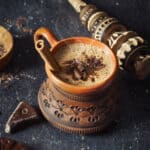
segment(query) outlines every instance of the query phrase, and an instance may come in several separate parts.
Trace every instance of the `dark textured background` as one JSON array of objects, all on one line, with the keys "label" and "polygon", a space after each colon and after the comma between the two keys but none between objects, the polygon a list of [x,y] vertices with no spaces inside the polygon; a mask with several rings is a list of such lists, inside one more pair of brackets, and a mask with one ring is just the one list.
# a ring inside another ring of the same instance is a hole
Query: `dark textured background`
[{"label": "dark textured background", "polygon": [[[14,48],[15,52],[12,60],[5,72],[12,73],[15,79],[5,85],[0,85],[0,137],[7,137],[15,139],[28,145],[31,150],[65,150],[69,149],[74,150],[127,150],[145,150],[149,149],[150,145],[150,80],[141,81],[139,82],[124,72],[119,73],[120,92],[122,93],[121,101],[122,103],[120,116],[107,131],[96,135],[84,136],[69,134],[60,131],[54,128],[46,121],[43,118],[40,123],[35,124],[25,129],[14,134],[10,135],[4,133],[4,125],[10,114],[21,100],[25,100],[31,104],[38,108],[37,99],[37,93],[40,85],[46,77],[44,70],[44,64],[34,49],[33,40],[33,33],[26,33],[16,25],[16,23],[19,17],[26,17],[26,21],[23,28],[34,30],[41,26],[45,26],[51,28],[58,38],[58,39],[62,39],[66,37],[81,35],[79,36],[89,36],[89,34],[80,22],[78,16],[67,2],[66,0],[0,0],[0,24],[3,25],[13,33],[15,45]],[[150,30],[149,26],[150,20],[150,0],[90,0],[88,2],[94,3],[100,8],[108,12],[112,15],[118,18],[126,25],[139,33],[150,42]]]}]

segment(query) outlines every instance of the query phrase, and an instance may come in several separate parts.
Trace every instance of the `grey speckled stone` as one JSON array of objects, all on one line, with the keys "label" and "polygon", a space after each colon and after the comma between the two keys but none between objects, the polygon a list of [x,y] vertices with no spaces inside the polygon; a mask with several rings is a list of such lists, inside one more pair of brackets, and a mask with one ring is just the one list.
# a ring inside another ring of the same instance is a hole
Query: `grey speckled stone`
[{"label": "grey speckled stone", "polygon": [[[14,73],[17,77],[6,86],[0,86],[0,136],[5,137],[13,138],[28,145],[31,150],[65,150],[69,148],[73,150],[97,150],[101,149],[106,150],[146,150],[150,145],[150,100],[150,84],[149,80],[138,82],[131,77],[130,77],[125,73],[119,73],[120,77],[119,81],[120,85],[120,92],[122,93],[121,100],[122,103],[120,116],[107,131],[97,135],[84,136],[68,134],[60,131],[54,128],[42,118],[41,122],[16,133],[11,135],[4,134],[4,126],[8,117],[22,99],[38,108],[37,99],[37,93],[40,85],[46,77],[44,70],[44,64],[34,49],[33,40],[33,34],[24,32],[16,26],[17,17],[26,17],[27,19],[25,27],[34,31],[37,27],[44,26],[51,28],[58,38],[61,39],[71,36],[89,36],[89,34],[81,24],[78,16],[67,2],[66,0],[31,0],[33,1],[25,0],[0,0],[0,23],[9,29],[13,34],[15,38],[15,51],[13,59],[10,65],[6,71]],[[150,11],[150,2],[146,0],[116,0],[107,0],[103,1],[93,0],[88,1],[98,5],[98,7],[108,11],[112,15],[118,18],[125,24],[131,27],[140,33],[147,39],[150,37],[150,30],[149,25],[150,21],[149,17]],[[12,20],[10,24],[8,20]]]}]

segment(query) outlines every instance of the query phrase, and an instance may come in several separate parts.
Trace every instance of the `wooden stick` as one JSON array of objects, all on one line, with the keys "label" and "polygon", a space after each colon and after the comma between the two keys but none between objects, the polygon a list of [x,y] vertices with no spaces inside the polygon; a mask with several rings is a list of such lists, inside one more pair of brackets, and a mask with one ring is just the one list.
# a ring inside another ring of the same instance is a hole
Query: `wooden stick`
[{"label": "wooden stick", "polygon": [[54,57],[48,48],[45,46],[44,41],[45,40],[38,40],[37,42],[36,40],[35,46],[36,50],[37,50],[41,57],[44,61],[49,67],[51,70],[52,71],[56,72],[60,71],[60,67],[56,61]]}]

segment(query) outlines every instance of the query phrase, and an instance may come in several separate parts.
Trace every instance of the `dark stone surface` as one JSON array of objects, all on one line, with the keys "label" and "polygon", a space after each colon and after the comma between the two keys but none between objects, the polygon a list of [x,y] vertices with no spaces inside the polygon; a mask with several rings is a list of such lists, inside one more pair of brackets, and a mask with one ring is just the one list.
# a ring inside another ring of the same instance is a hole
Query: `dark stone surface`
[{"label": "dark stone surface", "polygon": [[[16,78],[4,86],[0,85],[0,137],[8,137],[27,144],[31,150],[64,150],[68,149],[77,150],[97,150],[101,149],[108,150],[145,150],[149,149],[150,145],[150,80],[141,81],[139,82],[124,72],[119,73],[120,90],[117,92],[122,93],[121,100],[122,103],[120,116],[107,131],[96,135],[84,136],[69,134],[60,131],[52,127],[48,122],[43,119],[40,122],[11,135],[5,134],[4,131],[4,126],[8,117],[21,100],[25,100],[31,104],[38,108],[37,99],[37,93],[40,85],[46,77],[44,70],[44,64],[34,49],[33,40],[33,34],[26,33],[16,25],[17,19],[19,17],[27,17],[23,28],[34,30],[41,26],[45,26],[51,28],[58,38],[59,39],[72,36],[89,36],[89,34],[80,22],[78,16],[67,2],[66,0],[9,0],[0,0],[0,23],[10,30],[13,34],[15,39],[14,53],[13,58],[5,72],[11,72]],[[138,32],[150,42],[150,30],[149,26],[150,20],[149,16],[150,12],[150,1],[146,0],[107,0],[103,1],[95,0],[88,0],[96,5],[100,8],[107,11],[114,16],[120,19],[125,24]]]}]

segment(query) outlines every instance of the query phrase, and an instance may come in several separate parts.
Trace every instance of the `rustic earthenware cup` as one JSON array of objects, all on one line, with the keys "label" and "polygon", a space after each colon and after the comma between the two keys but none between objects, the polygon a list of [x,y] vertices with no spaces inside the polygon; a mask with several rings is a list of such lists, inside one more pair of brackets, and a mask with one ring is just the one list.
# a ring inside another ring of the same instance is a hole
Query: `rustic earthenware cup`
[{"label": "rustic earthenware cup", "polygon": [[113,71],[107,79],[101,82],[89,87],[82,87],[69,84],[63,81],[57,77],[47,64],[45,64],[45,69],[48,77],[47,81],[43,83],[39,91],[38,98],[39,105],[42,112],[46,119],[53,125],[65,131],[73,133],[87,134],[96,132],[100,131],[106,127],[111,123],[115,116],[118,108],[118,100],[116,83],[117,69],[118,67],[116,58],[112,51],[108,47],[102,43],[98,41],[85,37],[73,37],[58,41],[52,33],[52,32],[45,28],[41,28],[36,31],[34,35],[35,46],[37,49],[37,41],[45,38],[51,46],[48,53],[54,54],[61,46],[72,43],[79,43],[91,44],[105,50],[110,55],[113,62]]}]

